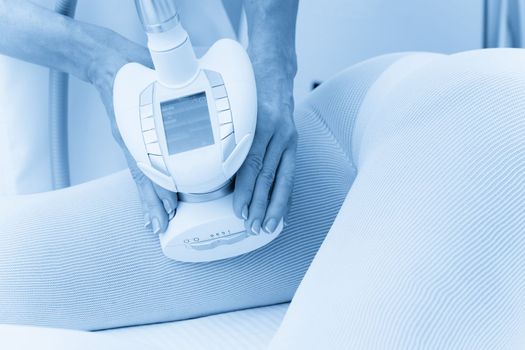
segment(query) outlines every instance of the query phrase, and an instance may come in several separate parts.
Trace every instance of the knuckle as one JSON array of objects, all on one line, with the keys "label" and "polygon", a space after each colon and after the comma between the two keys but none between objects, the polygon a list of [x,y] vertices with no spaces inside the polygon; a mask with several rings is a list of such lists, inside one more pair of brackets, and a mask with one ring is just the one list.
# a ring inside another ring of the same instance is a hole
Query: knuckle
[{"label": "knuckle", "polygon": [[268,203],[268,199],[261,196],[261,197],[255,199],[250,207],[250,213],[253,213],[253,217],[257,217],[264,213],[266,206],[267,208]]},{"label": "knuckle", "polygon": [[261,171],[263,164],[263,158],[261,155],[257,154],[250,154],[246,159],[245,163],[248,168],[249,169],[257,173]]},{"label": "knuckle", "polygon": [[277,103],[272,99],[264,98],[258,100],[258,111],[263,114],[268,115],[266,116],[271,117],[273,116],[279,112],[278,103]]},{"label": "knuckle", "polygon": [[265,120],[262,120],[258,121],[255,133],[255,138],[265,139],[274,132],[276,125],[275,127],[275,122],[270,118],[265,118]]},{"label": "knuckle", "polygon": [[279,131],[279,136],[284,140],[288,142],[296,140],[298,135],[297,132],[296,128],[293,122],[293,121],[290,120],[285,122],[280,126]]},{"label": "knuckle", "polygon": [[268,187],[272,185],[275,177],[275,170],[269,169],[264,169],[260,172],[259,177],[259,178],[263,183],[264,185],[268,186]]}]

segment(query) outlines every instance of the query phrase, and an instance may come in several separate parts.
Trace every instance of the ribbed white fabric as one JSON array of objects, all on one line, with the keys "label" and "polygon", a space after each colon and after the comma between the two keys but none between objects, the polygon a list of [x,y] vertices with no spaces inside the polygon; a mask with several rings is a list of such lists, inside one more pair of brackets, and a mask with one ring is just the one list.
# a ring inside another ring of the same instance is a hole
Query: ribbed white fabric
[{"label": "ribbed white fabric", "polygon": [[307,102],[298,111],[296,121],[299,133],[296,182],[293,194],[288,228],[271,244],[254,252],[232,259],[211,263],[191,264],[172,261],[163,256],[156,236],[144,229],[141,210],[135,186],[126,172],[64,190],[34,195],[0,198],[0,322],[91,330],[172,321],[258,306],[285,302],[290,300],[334,219],[356,174],[349,154],[353,120],[369,88],[375,80],[399,55],[378,58],[351,69],[331,84],[338,88],[333,91],[324,89],[317,94],[320,104]]},{"label": "ribbed white fabric", "polygon": [[[335,222],[298,290],[270,349],[523,349],[525,337],[525,50],[486,50],[448,56],[422,55],[405,57],[388,68],[369,91],[355,123],[352,148],[358,174]],[[351,116],[353,111],[344,110],[344,102],[339,102],[340,109],[334,111],[335,120]],[[332,92],[335,86],[327,83],[319,89]]]},{"label": "ribbed white fabric", "polygon": [[1,199],[0,246],[0,322],[34,324],[85,329],[95,329],[167,321],[289,300],[343,200],[357,170],[358,174],[337,219],[297,293],[270,349],[522,349],[525,338],[525,66],[525,52],[518,50],[486,50],[447,56],[425,54],[381,57],[351,68],[321,87],[298,109],[297,123],[300,134],[297,182],[289,227],[272,245],[245,256],[211,264],[180,264],[163,258],[155,236],[141,228],[140,209],[133,184],[124,173],[61,192]]}]

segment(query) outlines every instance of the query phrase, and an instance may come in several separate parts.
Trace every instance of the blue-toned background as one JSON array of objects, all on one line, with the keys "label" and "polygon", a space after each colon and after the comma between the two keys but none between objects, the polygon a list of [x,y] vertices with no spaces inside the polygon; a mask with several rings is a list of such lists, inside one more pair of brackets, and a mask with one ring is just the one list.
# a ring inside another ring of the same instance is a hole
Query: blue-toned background
[{"label": "blue-toned background", "polygon": [[[484,29],[484,0],[301,0],[298,17],[297,34],[298,71],[295,90],[296,101],[300,103],[316,81],[323,81],[350,65],[376,55],[399,51],[432,51],[450,53],[483,47]],[[20,163],[15,183],[3,186],[16,194],[46,191],[50,180],[45,178],[49,172],[47,98],[48,70],[0,55],[0,90],[7,92],[0,97],[0,103],[5,106],[4,113],[31,116],[31,130],[27,130],[26,125],[4,125],[0,131],[0,140],[8,140],[9,145],[0,145],[2,149],[12,149],[15,153],[2,155],[9,164]],[[120,148],[113,141],[104,108],[93,86],[71,77],[69,142],[72,185],[83,182],[126,168]],[[236,37],[246,44],[245,25],[240,9],[241,0],[223,0],[224,9],[220,0],[201,0],[197,3],[186,0],[178,0],[183,22],[191,37],[194,45],[205,47],[221,37]],[[76,19],[111,28],[131,39],[145,44],[145,37],[131,0],[79,0]],[[520,0],[486,0],[496,7],[506,6],[507,2],[524,2]],[[54,0],[33,0],[52,9]],[[43,174],[37,181],[32,175],[35,171]],[[2,130],[9,130],[10,135],[2,135]],[[17,139],[18,131],[26,140]]]}]

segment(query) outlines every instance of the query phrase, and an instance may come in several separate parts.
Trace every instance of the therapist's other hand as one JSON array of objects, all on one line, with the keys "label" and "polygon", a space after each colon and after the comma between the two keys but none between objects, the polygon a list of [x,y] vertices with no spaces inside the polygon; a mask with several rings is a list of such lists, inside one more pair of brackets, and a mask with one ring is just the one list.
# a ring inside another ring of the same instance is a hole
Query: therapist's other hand
[{"label": "therapist's other hand", "polygon": [[[174,217],[177,206],[177,194],[167,190],[155,184],[142,173],[123,141],[118,129],[115,118],[113,104],[113,86],[116,74],[121,67],[129,62],[138,62],[151,67],[152,65],[149,53],[146,49],[135,44],[129,43],[128,47],[124,48],[114,55],[107,55],[103,62],[99,62],[96,71],[94,79],[92,81],[97,88],[104,104],[111,123],[112,134],[117,142],[120,146],[126,158],[131,175],[137,186],[141,201],[144,215],[144,226],[152,230],[156,234],[163,232],[167,229],[169,221]],[[126,57],[121,55],[122,51],[128,53]]]},{"label": "therapist's other hand", "polygon": [[285,223],[294,182],[295,174],[297,139],[297,133],[293,118],[294,105],[293,94],[293,81],[296,71],[287,69],[283,66],[282,61],[273,57],[267,58],[251,50],[250,54],[253,63],[257,86],[258,104],[258,111],[256,129],[252,146],[246,159],[237,174],[236,179],[234,197],[234,210],[237,216],[245,220],[246,229],[257,235],[262,230],[270,233],[275,231],[280,221],[284,217]]}]

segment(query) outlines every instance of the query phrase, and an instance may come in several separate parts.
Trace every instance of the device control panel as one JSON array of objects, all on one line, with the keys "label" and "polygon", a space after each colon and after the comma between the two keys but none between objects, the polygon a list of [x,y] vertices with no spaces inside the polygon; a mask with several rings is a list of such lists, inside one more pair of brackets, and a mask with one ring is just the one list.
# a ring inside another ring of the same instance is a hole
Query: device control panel
[{"label": "device control panel", "polygon": [[[230,107],[230,103],[224,81],[219,73],[209,70],[204,70],[205,74],[210,86],[207,94],[206,90],[166,100],[160,102],[160,118],[155,118],[156,109],[155,98],[156,83],[150,84],[140,95],[140,119],[143,139],[152,167],[165,174],[170,175],[161,149],[167,149],[169,156],[218,143],[221,147],[223,160],[226,160],[235,148],[236,144],[235,135],[235,128]],[[218,140],[213,139],[213,125],[218,125]],[[215,106],[214,111],[210,112],[209,105]],[[163,129],[164,137],[159,137],[159,132]],[[160,119],[164,125],[157,125]],[[166,142],[164,148],[160,143]],[[210,97],[211,103],[207,103]]]}]

